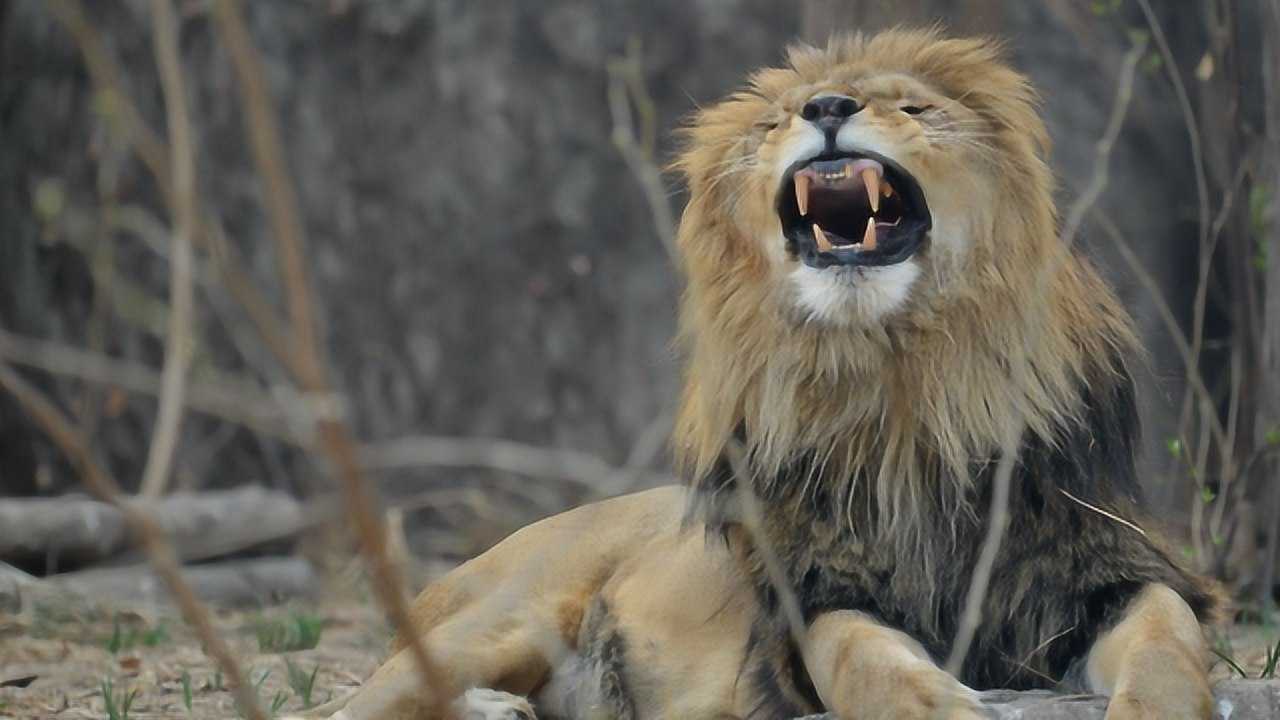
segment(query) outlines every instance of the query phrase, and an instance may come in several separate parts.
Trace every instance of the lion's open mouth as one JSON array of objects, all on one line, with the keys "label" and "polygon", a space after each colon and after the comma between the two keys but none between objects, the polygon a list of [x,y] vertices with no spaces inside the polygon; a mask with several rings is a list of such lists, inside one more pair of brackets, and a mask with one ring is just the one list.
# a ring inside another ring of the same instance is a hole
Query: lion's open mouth
[{"label": "lion's open mouth", "polygon": [[903,262],[917,252],[926,239],[932,223],[922,190],[912,176],[890,159],[869,152],[827,154],[799,162],[787,170],[778,198],[777,205],[789,252],[811,267],[822,268],[839,265],[858,266],[883,266]]}]

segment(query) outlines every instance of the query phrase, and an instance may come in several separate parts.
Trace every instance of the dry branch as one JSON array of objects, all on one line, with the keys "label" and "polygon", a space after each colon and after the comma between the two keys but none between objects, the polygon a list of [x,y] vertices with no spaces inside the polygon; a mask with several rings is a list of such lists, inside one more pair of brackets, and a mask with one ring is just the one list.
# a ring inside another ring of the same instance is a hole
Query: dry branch
[{"label": "dry branch", "polygon": [[[50,7],[58,20],[70,33],[85,62],[96,89],[110,100],[111,118],[119,122],[122,131],[155,179],[169,208],[173,208],[175,201],[171,180],[168,150],[155,131],[150,128],[123,86],[118,62],[111,56],[103,39],[87,18],[79,0],[52,0]],[[193,239],[206,250],[226,289],[243,311],[269,351],[285,366],[291,366],[294,357],[284,325],[269,301],[245,269],[246,265],[235,247],[224,238],[216,218],[205,211],[197,210],[197,218],[200,222]]]},{"label": "dry branch", "polygon": [[[258,607],[287,599],[313,597],[319,589],[319,578],[310,563],[303,558],[288,556],[258,558],[185,566],[182,572],[193,594],[201,601],[221,608]],[[50,577],[22,590],[29,597],[45,595],[57,597],[59,593],[74,593],[101,605],[125,607],[154,607],[167,605],[169,601],[162,579],[149,563],[68,573]]]},{"label": "dry branch", "polygon": [[1013,469],[1018,459],[1021,436],[1025,429],[1025,420],[1019,420],[1017,430],[1002,442],[1001,456],[994,475],[992,496],[989,510],[986,516],[987,532],[971,577],[959,623],[944,669],[953,676],[958,677],[979,625],[983,621],[982,608],[990,583],[990,579],[1009,521],[1008,508]]},{"label": "dry branch", "polygon": [[1090,181],[1067,213],[1061,236],[1063,245],[1068,248],[1072,246],[1086,215],[1105,190],[1110,178],[1110,160],[1114,146],[1123,127],[1131,101],[1136,68],[1147,47],[1147,39],[1139,37],[1122,60],[1120,78],[1117,85],[1113,107],[1103,134],[1095,145],[1095,163]]},{"label": "dry branch", "polygon": [[[0,328],[0,359],[5,361],[88,382],[111,385],[132,393],[154,396],[160,395],[161,381],[160,374],[145,366],[59,343],[13,334]],[[246,427],[266,435],[305,445],[306,439],[294,437],[285,410],[275,403],[263,400],[266,391],[251,380],[232,377],[225,377],[210,381],[195,380],[187,385],[186,402],[190,409]]]},{"label": "dry branch", "polygon": [[281,273],[286,289],[295,347],[293,368],[303,391],[314,399],[319,440],[344,485],[347,504],[361,539],[362,550],[373,571],[377,596],[405,641],[421,673],[426,688],[436,688],[434,713],[441,714],[449,698],[454,696],[453,688],[440,687],[448,676],[438,671],[412,621],[398,571],[387,555],[385,531],[368,490],[357,458],[358,448],[341,420],[338,400],[332,394],[326,374],[321,347],[314,327],[311,293],[305,259],[303,231],[295,194],[282,157],[282,144],[264,80],[266,73],[245,25],[237,0],[219,0],[214,7],[218,32],[229,53],[241,92],[244,116],[257,168],[266,185],[268,218],[279,252]]},{"label": "dry branch", "polygon": [[[983,620],[982,610],[990,580],[1009,520],[1008,506],[1013,470],[1018,458],[1021,437],[1026,428],[1025,419],[1001,441],[1000,458],[994,473],[991,503],[986,516],[987,531],[971,576],[963,608],[959,617],[959,625],[944,667],[947,672],[958,677],[977,629]],[[1104,133],[1096,145],[1096,157],[1094,171],[1088,186],[1068,211],[1061,234],[1059,251],[1040,271],[1037,282],[1040,287],[1045,286],[1068,257],[1083,219],[1105,189],[1109,179],[1110,156],[1123,125],[1132,99],[1133,84],[1137,66],[1146,48],[1146,38],[1138,37],[1123,59],[1114,102]],[[1028,368],[1021,364],[1010,369],[1015,374],[1028,373]],[[1039,325],[1032,325],[1028,331],[1037,333]]]},{"label": "dry branch", "polygon": [[191,240],[196,224],[195,165],[192,134],[178,48],[178,24],[169,0],[152,0],[153,41],[169,126],[171,171],[175,228],[172,234],[172,250],[170,256],[170,308],[159,407],[139,492],[146,497],[157,497],[165,491],[180,432],[190,352],[193,302],[193,262]]},{"label": "dry branch", "polygon": [[88,20],[83,7],[77,0],[49,0],[48,7],[61,24],[68,30],[80,50],[94,85],[107,101],[109,119],[116,123],[118,132],[134,147],[143,162],[155,177],[162,191],[168,194],[170,186],[169,177],[170,167],[167,148],[157,133],[148,126],[123,86],[121,68],[108,51],[100,35]]},{"label": "dry branch", "polygon": [[[654,158],[656,144],[654,140],[656,111],[652,99],[645,88],[642,62],[638,42],[633,39],[625,56],[611,60],[608,65],[608,103],[613,122],[612,141],[643,190],[655,227],[664,249],[673,262],[678,259],[674,230],[676,224],[660,169]],[[632,104],[642,117],[641,128],[637,132],[632,113]]]}]

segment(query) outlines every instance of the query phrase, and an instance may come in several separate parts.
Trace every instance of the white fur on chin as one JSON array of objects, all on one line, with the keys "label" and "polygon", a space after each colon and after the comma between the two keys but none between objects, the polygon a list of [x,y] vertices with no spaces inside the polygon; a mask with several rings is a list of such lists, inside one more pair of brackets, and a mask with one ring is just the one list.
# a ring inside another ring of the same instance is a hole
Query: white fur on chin
[{"label": "white fur on chin", "polygon": [[795,298],[797,306],[809,321],[844,326],[872,324],[901,307],[908,297],[911,287],[922,271],[914,258],[895,265],[876,267],[832,267],[819,269],[800,264],[790,275],[796,293]]}]

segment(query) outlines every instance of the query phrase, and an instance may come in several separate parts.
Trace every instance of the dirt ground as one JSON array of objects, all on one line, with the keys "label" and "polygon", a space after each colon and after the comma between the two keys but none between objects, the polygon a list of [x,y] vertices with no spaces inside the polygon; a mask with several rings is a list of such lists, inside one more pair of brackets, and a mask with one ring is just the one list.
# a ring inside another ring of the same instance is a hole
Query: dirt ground
[{"label": "dirt ground", "polygon": [[[228,683],[179,618],[164,612],[120,612],[45,603],[8,616],[0,612],[0,719],[107,718],[104,683],[108,682],[118,711],[127,695],[136,692],[126,716],[135,720],[158,718],[220,719],[241,717]],[[215,622],[249,673],[263,706],[278,716],[303,712],[308,706],[346,695],[371,673],[381,659],[392,632],[376,607],[366,600],[348,599],[310,604],[293,604],[250,612],[219,612]],[[1280,630],[1237,626],[1218,636],[1215,644],[1253,678],[1259,674]],[[1214,677],[1227,677],[1235,672],[1221,660],[1215,662]],[[317,640],[311,649],[291,649]]]},{"label": "dirt ground", "polygon": [[[107,718],[104,682],[109,682],[118,712],[128,695],[136,691],[126,716],[131,719],[174,718],[208,719],[241,717],[230,685],[179,618],[169,613],[105,612],[80,608],[45,608],[16,615],[0,615],[0,719]],[[228,641],[257,690],[262,706],[280,717],[349,693],[366,678],[382,658],[392,631],[372,604],[356,600],[339,603],[291,605],[250,612],[218,612],[215,620],[223,638]],[[319,642],[311,649],[289,649],[309,644],[318,635]]]}]

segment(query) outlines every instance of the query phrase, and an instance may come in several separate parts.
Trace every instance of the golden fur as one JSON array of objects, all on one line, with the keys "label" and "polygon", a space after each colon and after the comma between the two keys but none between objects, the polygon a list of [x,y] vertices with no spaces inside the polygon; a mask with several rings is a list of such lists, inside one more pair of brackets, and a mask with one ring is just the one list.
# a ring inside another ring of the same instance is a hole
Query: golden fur
[{"label": "golden fur", "polygon": [[[1006,66],[991,40],[943,38],[937,31],[898,31],[791,50],[786,67],[756,72],[745,90],[696,114],[678,165],[691,190],[678,237],[687,288],[680,319],[688,360],[675,441],[677,460],[692,489],[664,488],[587,506],[531,525],[423,591],[415,604],[415,622],[445,674],[429,688],[420,682],[402,645],[334,718],[361,720],[419,717],[450,698],[457,717],[508,720],[531,717],[650,719],[782,718],[827,709],[841,718],[979,718],[975,693],[933,664],[954,633],[957,606],[980,544],[993,458],[1013,443],[1020,449],[1007,550],[1000,557],[964,681],[977,685],[1071,681],[1115,696],[1108,719],[1209,717],[1198,614],[1211,612],[1212,592],[1176,566],[1146,532],[1132,495],[1132,384],[1122,358],[1136,347],[1124,314],[1098,276],[1058,241],[1046,134],[1026,79]],[[803,270],[785,243],[776,199],[785,171],[815,132],[800,115],[803,104],[824,93],[848,94],[861,102],[850,137],[906,169],[927,194],[934,226],[926,244],[900,267]],[[764,522],[748,529],[731,494],[745,490],[758,498]],[[779,594],[794,594],[805,627],[785,627]],[[791,586],[780,592],[763,572],[771,549]],[[726,453],[743,444],[746,478],[728,470]]]}]

